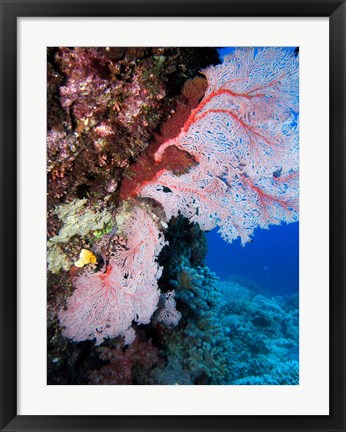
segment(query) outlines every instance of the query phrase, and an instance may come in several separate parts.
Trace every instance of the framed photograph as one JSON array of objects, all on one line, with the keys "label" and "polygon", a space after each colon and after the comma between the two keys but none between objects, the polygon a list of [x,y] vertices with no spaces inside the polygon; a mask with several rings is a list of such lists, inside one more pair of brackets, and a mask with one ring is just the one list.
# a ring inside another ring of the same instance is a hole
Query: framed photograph
[{"label": "framed photograph", "polygon": [[189,2],[105,1],[41,2],[1,0],[1,22],[1,431],[112,430],[345,431],[345,240],[344,236],[345,134],[345,3],[341,1],[272,2],[261,1]]}]

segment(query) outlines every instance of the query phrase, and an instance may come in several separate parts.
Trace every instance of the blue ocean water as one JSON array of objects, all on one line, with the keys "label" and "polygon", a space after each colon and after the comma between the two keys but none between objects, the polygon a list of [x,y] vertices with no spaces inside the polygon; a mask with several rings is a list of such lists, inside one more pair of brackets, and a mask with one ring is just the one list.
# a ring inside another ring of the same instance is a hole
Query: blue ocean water
[{"label": "blue ocean water", "polygon": [[242,246],[239,239],[230,244],[226,243],[217,232],[217,228],[207,234],[208,248],[206,263],[210,269],[216,273],[222,279],[233,279],[243,283],[255,290],[262,291],[270,295],[290,295],[299,291],[299,222],[288,224],[283,224],[279,226],[270,226],[268,230],[256,229],[253,236],[253,241]]}]

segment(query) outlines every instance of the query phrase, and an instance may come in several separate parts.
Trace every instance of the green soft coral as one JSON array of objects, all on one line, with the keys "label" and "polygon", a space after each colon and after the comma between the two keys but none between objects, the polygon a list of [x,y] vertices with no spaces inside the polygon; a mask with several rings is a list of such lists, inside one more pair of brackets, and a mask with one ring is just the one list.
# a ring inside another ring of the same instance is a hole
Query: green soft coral
[{"label": "green soft coral", "polygon": [[110,222],[105,225],[103,229],[99,229],[94,231],[93,234],[96,239],[100,239],[101,238],[105,235],[109,234],[112,230],[113,228],[113,223]]}]

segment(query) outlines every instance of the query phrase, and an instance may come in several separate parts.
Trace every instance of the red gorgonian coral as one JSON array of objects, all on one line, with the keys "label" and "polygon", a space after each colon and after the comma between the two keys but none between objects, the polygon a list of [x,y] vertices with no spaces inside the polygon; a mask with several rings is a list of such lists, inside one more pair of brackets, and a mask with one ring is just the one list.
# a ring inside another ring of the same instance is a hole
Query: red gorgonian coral
[{"label": "red gorgonian coral", "polygon": [[211,67],[203,71],[208,80],[208,87],[202,101],[191,113],[178,136],[161,144],[155,155],[155,162],[160,163],[166,152],[172,146],[189,153],[198,163],[191,167],[188,172],[178,175],[166,169],[159,171],[152,180],[137,188],[138,196],[154,198],[163,206],[168,219],[180,213],[207,231],[219,225],[222,237],[229,242],[240,236],[243,244],[247,242],[256,227],[266,228],[271,224],[289,223],[298,220],[298,191],[299,171],[298,148],[298,125],[296,120],[298,111],[298,61],[292,52],[278,48],[264,48],[256,50],[249,48],[236,50],[225,58],[222,65]]}]

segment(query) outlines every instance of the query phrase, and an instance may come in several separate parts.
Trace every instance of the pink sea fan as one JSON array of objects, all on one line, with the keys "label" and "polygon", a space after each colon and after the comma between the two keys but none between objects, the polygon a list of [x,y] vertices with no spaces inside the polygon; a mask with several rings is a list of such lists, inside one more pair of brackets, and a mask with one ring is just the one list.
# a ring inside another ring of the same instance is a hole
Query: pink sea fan
[{"label": "pink sea fan", "polygon": [[256,227],[268,228],[271,224],[289,223],[298,220],[299,161],[298,156],[298,128],[296,119],[298,114],[298,61],[292,53],[280,48],[255,49],[239,49],[226,57],[222,65],[210,67],[204,71],[208,81],[208,88],[203,99],[187,120],[179,135],[161,145],[154,158],[159,161],[167,147],[174,145],[194,156],[198,163],[185,174],[176,175],[168,171],[162,171],[151,181],[142,186],[139,195],[155,199],[163,206],[168,219],[180,213],[207,231],[219,225],[222,237],[230,242],[240,236],[243,244],[247,242]]},{"label": "pink sea fan", "polygon": [[298,59],[289,51],[279,48],[263,48],[256,51],[251,48],[242,48],[225,57],[221,65],[210,67],[203,71],[209,82],[204,98],[190,116],[177,137],[164,143],[157,151],[154,159],[159,160],[167,147],[173,145],[190,153],[207,168],[216,175],[230,173],[234,170],[246,170],[248,175],[270,175],[279,168],[286,172],[298,164],[298,129],[295,117],[298,111]]},{"label": "pink sea fan", "polygon": [[149,265],[151,260],[158,256],[163,246],[167,244],[162,233],[159,230],[149,215],[144,210],[139,207],[135,207],[132,213],[127,219],[123,229],[126,235],[127,239],[126,247],[119,247],[114,257],[114,261],[128,272],[134,267]]},{"label": "pink sea fan", "polygon": [[66,309],[59,312],[60,323],[63,328],[63,335],[77,342],[89,339],[96,339],[96,345],[101,344],[105,338],[121,336],[125,338],[126,345],[132,343],[135,337],[135,332],[131,325],[134,322],[138,324],[148,324],[157,307],[160,294],[158,288],[157,282],[162,272],[156,261],[156,257],[164,243],[150,216],[142,209],[136,208],[133,215],[129,220],[127,234],[131,235],[127,244],[126,250],[119,252],[119,256],[112,258],[109,263],[106,272],[84,273],[74,281],[75,290],[72,296],[67,300]]}]

